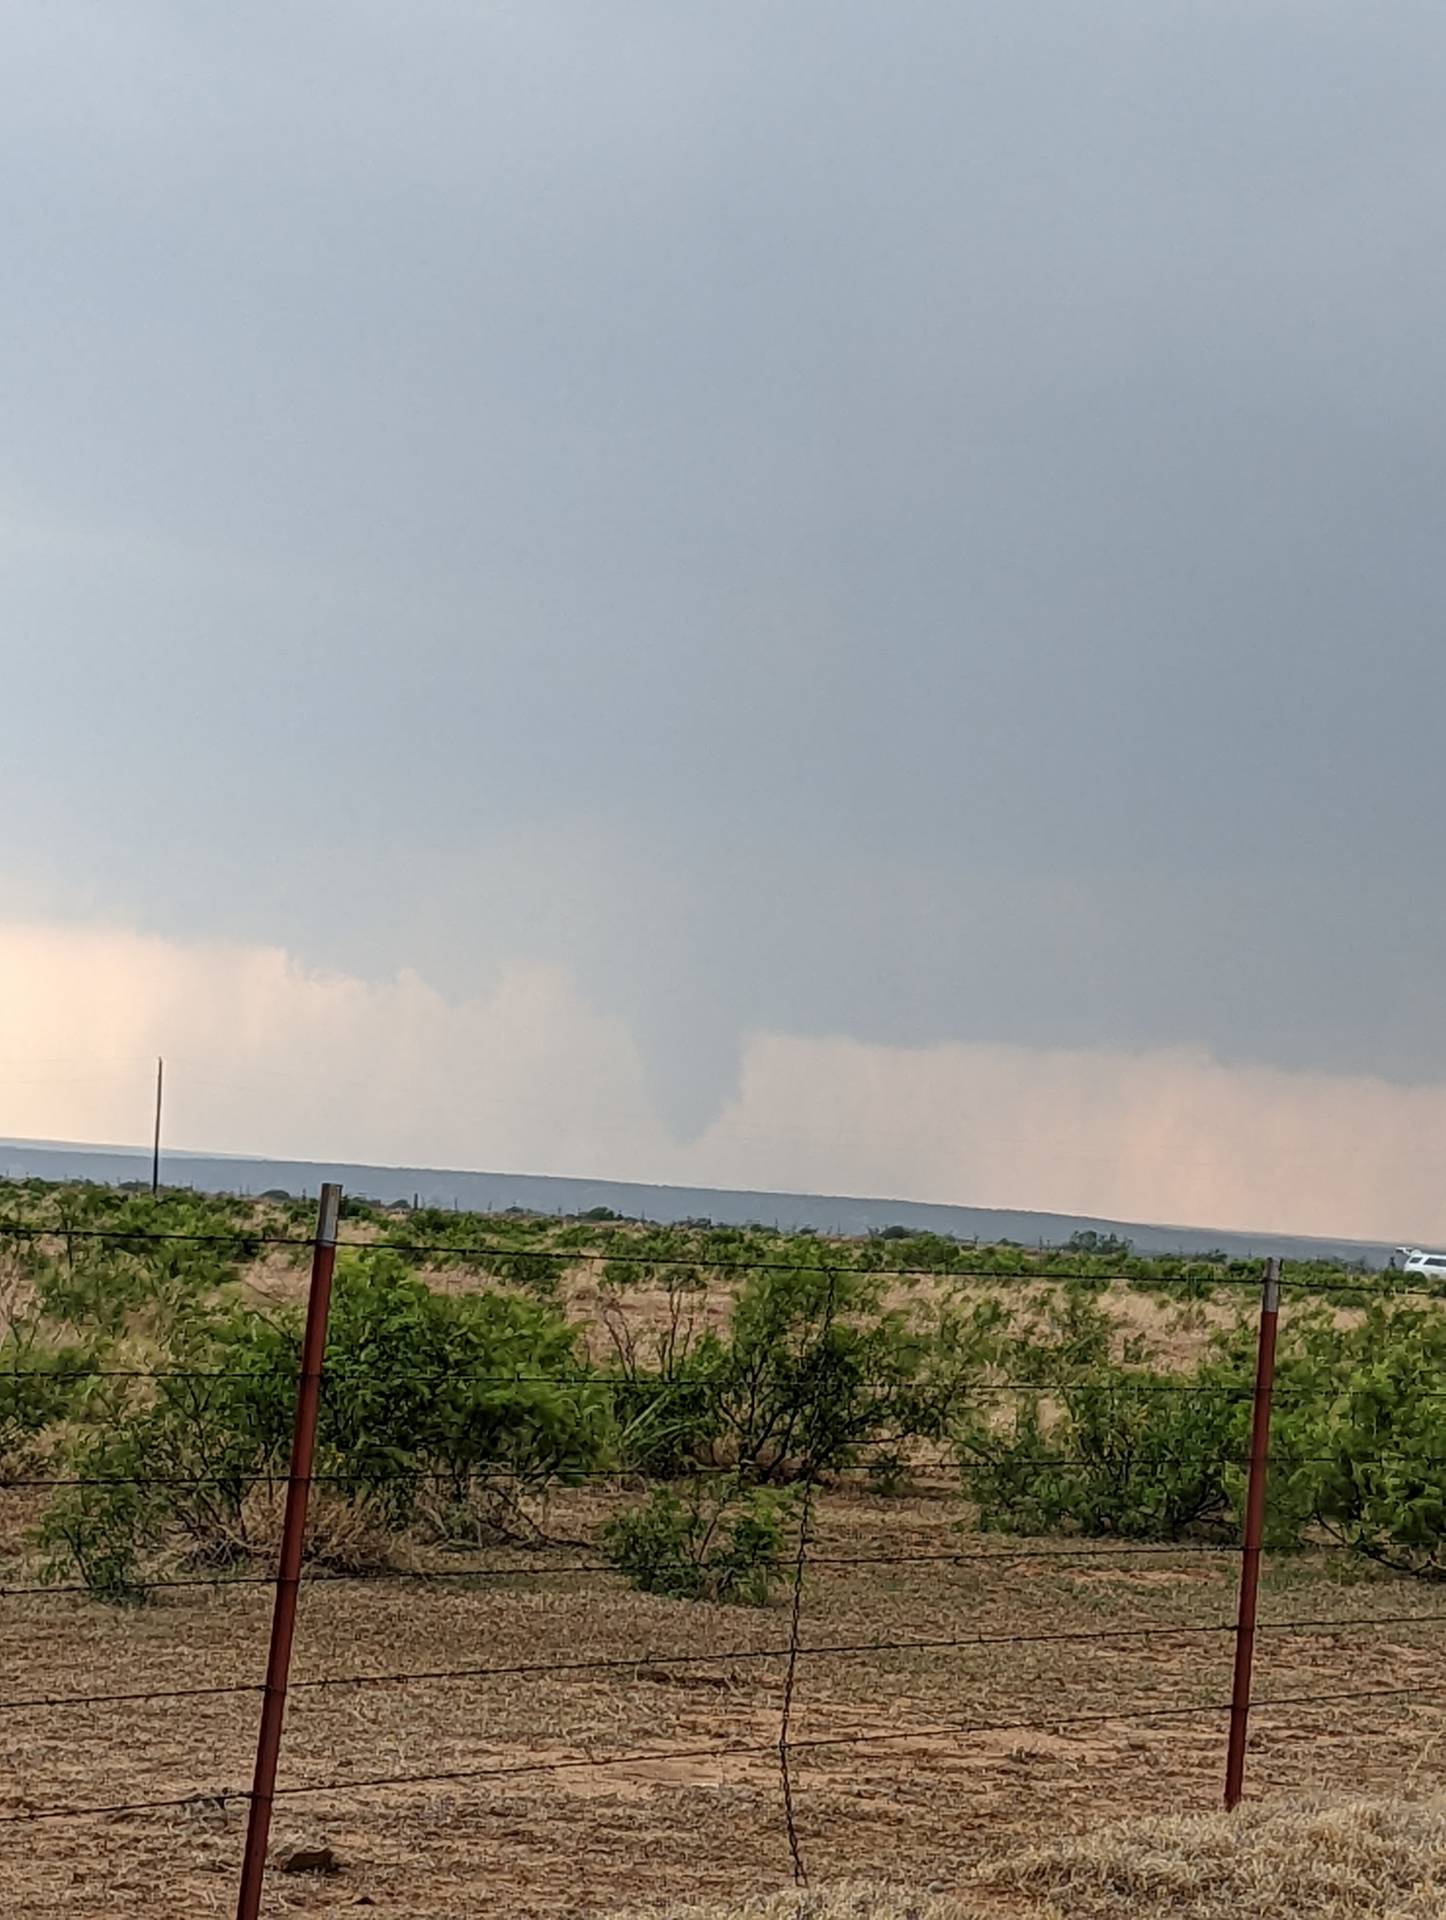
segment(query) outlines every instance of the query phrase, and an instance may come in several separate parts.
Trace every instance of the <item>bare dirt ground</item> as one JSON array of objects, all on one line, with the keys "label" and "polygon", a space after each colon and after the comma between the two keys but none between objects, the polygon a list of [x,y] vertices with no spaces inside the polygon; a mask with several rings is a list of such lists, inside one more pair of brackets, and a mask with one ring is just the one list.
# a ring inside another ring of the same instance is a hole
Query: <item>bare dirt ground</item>
[{"label": "bare dirt ground", "polygon": [[[789,1610],[720,1608],[640,1596],[611,1575],[564,1572],[592,1555],[561,1546],[489,1559],[501,1578],[311,1584],[304,1590],[273,1852],[331,1846],[341,1865],[335,1876],[272,1874],[267,1913],[312,1915],[362,1907],[399,1920],[459,1920],[483,1913],[588,1915],[655,1903],[730,1900],[792,1882],[777,1759]],[[1126,1816],[1209,1810],[1218,1801],[1224,1762],[1224,1714],[1139,1716],[1124,1709],[1216,1707],[1229,1696],[1235,1565],[1230,1555],[1152,1553],[1111,1560],[1048,1558],[919,1562],[906,1556],[947,1549],[1006,1554],[1015,1543],[961,1532],[955,1504],[850,1493],[824,1499],[802,1615],[804,1647],[987,1636],[972,1646],[808,1654],[798,1663],[793,1765],[800,1848],[816,1880],[879,1879],[946,1893],[964,1885],[980,1860]],[[84,1920],[232,1912],[245,1809],[255,1737],[257,1693],[60,1707],[49,1696],[256,1684],[264,1664],[271,1596],[263,1586],[179,1593],[130,1613],[64,1595],[0,1597],[0,1913]],[[1439,1685],[1446,1621],[1429,1588],[1361,1573],[1325,1552],[1268,1567],[1256,1688],[1260,1700]],[[1442,1786],[1443,1690],[1258,1710],[1250,1755],[1251,1794],[1426,1793]],[[175,1797],[184,1807],[56,1820],[13,1816]],[[614,1670],[457,1675],[456,1670],[606,1660]],[[309,1681],[422,1671],[452,1676],[368,1686],[311,1688]],[[881,1565],[822,1565],[866,1553],[895,1556]],[[456,1775],[367,1788],[368,1779]],[[752,1650],[769,1657],[731,1664],[724,1655]],[[1026,1910],[1000,1893],[1001,1915]]]}]

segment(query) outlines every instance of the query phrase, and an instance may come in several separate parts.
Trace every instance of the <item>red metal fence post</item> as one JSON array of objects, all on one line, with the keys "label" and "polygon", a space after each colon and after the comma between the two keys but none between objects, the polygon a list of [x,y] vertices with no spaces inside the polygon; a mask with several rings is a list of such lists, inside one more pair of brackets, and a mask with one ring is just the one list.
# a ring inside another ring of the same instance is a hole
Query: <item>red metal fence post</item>
[{"label": "red metal fence post", "polygon": [[263,1884],[297,1606],[312,1469],[341,1194],[340,1184],[325,1184],[321,1190],[312,1262],[307,1316],[295,1410],[293,1440],[274,1604],[272,1629],[237,1913],[238,1920],[258,1920]]},{"label": "red metal fence post", "polygon": [[1234,1810],[1242,1796],[1250,1704],[1258,1590],[1265,1503],[1280,1286],[1280,1261],[1270,1258],[1265,1265],[1261,1302],[1248,1479],[1244,1523],[1225,1798],[1226,1810]]}]

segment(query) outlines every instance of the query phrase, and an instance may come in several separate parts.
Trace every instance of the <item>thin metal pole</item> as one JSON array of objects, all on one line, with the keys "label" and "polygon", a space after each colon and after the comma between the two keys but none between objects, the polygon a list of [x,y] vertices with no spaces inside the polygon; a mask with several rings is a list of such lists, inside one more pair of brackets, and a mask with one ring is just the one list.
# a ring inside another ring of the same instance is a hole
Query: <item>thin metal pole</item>
[{"label": "thin metal pole", "polygon": [[1257,1604],[1265,1504],[1280,1287],[1280,1260],[1271,1257],[1265,1264],[1261,1302],[1248,1479],[1244,1523],[1225,1799],[1226,1810],[1234,1811],[1242,1797],[1250,1705]]},{"label": "thin metal pole", "polygon": [[155,1112],[154,1124],[152,1178],[151,1189],[153,1198],[157,1196],[159,1188],[163,1085],[164,1064],[163,1059],[158,1057],[157,1065]]},{"label": "thin metal pole", "polygon": [[263,1885],[295,1623],[314,1450],[341,1193],[340,1184],[328,1183],[321,1188],[300,1376],[297,1389],[292,1450],[276,1588],[271,1638],[236,1920],[258,1920]]}]

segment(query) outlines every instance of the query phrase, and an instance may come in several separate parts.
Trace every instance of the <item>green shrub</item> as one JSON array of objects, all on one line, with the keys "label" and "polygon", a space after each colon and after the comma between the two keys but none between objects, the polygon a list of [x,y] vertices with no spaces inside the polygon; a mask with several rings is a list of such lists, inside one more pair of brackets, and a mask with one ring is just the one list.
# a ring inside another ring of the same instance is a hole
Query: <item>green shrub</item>
[{"label": "green shrub", "polygon": [[343,1193],[340,1199],[338,1217],[340,1221],[380,1226],[387,1225],[387,1212],[380,1203],[362,1196]]},{"label": "green shrub", "polygon": [[1297,1306],[1282,1316],[1271,1449],[1273,1461],[1267,1512],[1272,1538],[1291,1541],[1316,1528],[1362,1555],[1401,1572],[1436,1581],[1446,1577],[1446,1320],[1439,1308],[1376,1297],[1346,1326],[1326,1308]]},{"label": "green shrub", "polygon": [[[1247,1308],[1203,1363],[1188,1373],[1164,1373],[1145,1364],[1139,1342],[1111,1358],[1107,1318],[1091,1305],[1065,1299],[1045,1308],[1046,1338],[1018,1346],[1011,1371],[1046,1388],[994,1413],[978,1408],[954,1431],[963,1492],[979,1506],[982,1525],[1024,1532],[1074,1532],[1166,1541],[1199,1531],[1236,1530],[1243,1500],[1257,1328]],[[1438,1309],[1365,1290],[1322,1302],[1288,1301],[1280,1326],[1265,1519],[1267,1544],[1288,1550],[1324,1536],[1395,1571],[1437,1581],[1446,1575],[1446,1319]]]},{"label": "green shrub", "polygon": [[886,1228],[882,1233],[872,1235],[857,1246],[857,1263],[864,1268],[895,1269],[906,1273],[927,1272],[948,1273],[962,1264],[972,1266],[973,1247],[962,1244],[954,1237],[925,1230],[901,1228]]},{"label": "green shrub", "polygon": [[1012,1396],[984,1397],[957,1420],[952,1434],[963,1494],[978,1505],[981,1526],[1027,1533],[1073,1532],[1165,1541],[1229,1524],[1238,1501],[1250,1411],[1237,1387],[1245,1374],[1237,1336],[1226,1336],[1192,1373],[1165,1372],[1150,1364],[1149,1344],[1139,1335],[1127,1335],[1087,1285],[1072,1285],[1015,1316],[1008,1347],[1010,1374],[1029,1388]]},{"label": "green shrub", "polygon": [[654,1478],[674,1479],[712,1458],[720,1436],[719,1383],[726,1347],[706,1323],[707,1289],[701,1274],[692,1267],[669,1267],[661,1271],[662,1317],[648,1316],[640,1322],[631,1314],[631,1280],[614,1273],[600,1285],[600,1319],[612,1348],[613,1402],[619,1464],[624,1470]]},{"label": "green shrub", "polygon": [[1004,1424],[977,1416],[960,1424],[955,1440],[962,1492],[979,1506],[981,1527],[1030,1534],[1063,1532],[1169,1542],[1199,1531],[1219,1528],[1232,1521],[1238,1496],[1247,1409],[1231,1397],[1175,1391],[1176,1378],[1136,1367],[1110,1366],[1093,1382],[1062,1387],[1045,1407],[1038,1396],[1022,1396]]},{"label": "green shrub", "polygon": [[877,1287],[858,1276],[804,1265],[755,1270],[738,1294],[716,1384],[719,1422],[724,1441],[739,1468],[756,1477],[782,1481],[845,1464],[851,1448],[866,1438],[876,1418],[875,1403],[897,1368],[898,1354],[877,1310]]},{"label": "green shrub", "polygon": [[[329,1334],[319,1447],[337,1468],[409,1517],[420,1485],[440,1486],[459,1502],[483,1483],[490,1483],[489,1498],[505,1502],[532,1488],[575,1480],[612,1455],[614,1435],[609,1396],[576,1352],[576,1330],[548,1305],[495,1291],[457,1296],[432,1291],[392,1253],[363,1254],[339,1278]],[[429,1476],[425,1484],[408,1478],[417,1471]]]},{"label": "green shrub", "polygon": [[641,1590],[674,1598],[764,1607],[772,1599],[781,1571],[786,1510],[779,1495],[730,1480],[724,1483],[693,1483],[685,1497],[668,1488],[656,1488],[643,1503],[624,1512],[604,1526],[600,1541],[606,1558]]},{"label": "green shrub", "polygon": [[[612,1454],[612,1424],[607,1399],[576,1355],[572,1328],[541,1304],[496,1292],[456,1297],[432,1292],[391,1252],[344,1256],[338,1267],[317,1436],[315,1470],[320,1483],[356,1501],[394,1531],[414,1526],[476,1538],[526,1522],[524,1501],[555,1483],[575,1480]],[[112,1598],[136,1591],[149,1556],[170,1545],[198,1564],[225,1564],[270,1543],[254,1538],[252,1489],[285,1478],[300,1350],[300,1311],[288,1309],[270,1317],[232,1307],[215,1308],[202,1338],[192,1330],[179,1375],[146,1385],[124,1380],[103,1383],[68,1451],[75,1484],[58,1491],[39,1532],[52,1578],[78,1577]]]},{"label": "green shrub", "polygon": [[538,1220],[420,1208],[403,1221],[390,1223],[383,1242],[406,1248],[410,1257],[438,1271],[474,1272],[545,1299],[554,1297],[570,1262],[567,1253],[547,1251],[546,1240],[551,1224]]},{"label": "green shrub", "polygon": [[1039,1385],[1071,1382],[1111,1367],[1117,1359],[1129,1364],[1141,1364],[1147,1356],[1146,1344],[1139,1336],[1121,1335],[1120,1324],[1101,1303],[1097,1289],[1087,1280],[1049,1288],[1035,1301],[1015,1310],[1009,1317],[1008,1367],[1012,1378]]},{"label": "green shrub", "polygon": [[869,1462],[875,1450],[890,1450],[897,1465],[908,1442],[945,1437],[954,1412],[997,1354],[1006,1315],[997,1302],[911,1302],[907,1308],[886,1308],[878,1276],[821,1266],[816,1264],[758,1267],[748,1274],[736,1296],[726,1336],[707,1326],[705,1275],[692,1267],[661,1270],[667,1313],[640,1334],[630,1321],[627,1285],[605,1289],[602,1314],[613,1345],[619,1377],[616,1398],[621,1460],[636,1472],[676,1476],[695,1465],[730,1466],[749,1479],[780,1484]]},{"label": "green shrub", "polygon": [[1129,1238],[1110,1232],[1103,1232],[1093,1229],[1082,1229],[1071,1233],[1065,1245],[1065,1252],[1115,1261],[1129,1259],[1134,1253],[1134,1244]]},{"label": "green shrub", "polygon": [[45,1229],[45,1236],[7,1235],[0,1226],[0,1248],[22,1267],[39,1319],[79,1333],[87,1342],[168,1325],[189,1314],[234,1279],[260,1249],[248,1204],[237,1200],[202,1200],[185,1192],[126,1194],[104,1188],[62,1187],[48,1194],[26,1224]]},{"label": "green shrub", "polygon": [[25,1323],[16,1323],[0,1341],[0,1485],[23,1475],[44,1455],[42,1443],[48,1430],[67,1417],[83,1397],[84,1383],[75,1373],[89,1364],[90,1356],[83,1348],[45,1345]]}]

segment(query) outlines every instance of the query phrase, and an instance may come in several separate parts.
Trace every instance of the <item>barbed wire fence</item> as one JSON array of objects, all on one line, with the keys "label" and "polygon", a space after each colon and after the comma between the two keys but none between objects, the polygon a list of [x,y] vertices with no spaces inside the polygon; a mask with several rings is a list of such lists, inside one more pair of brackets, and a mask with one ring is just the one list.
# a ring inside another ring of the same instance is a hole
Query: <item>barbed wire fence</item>
[{"label": "barbed wire fence", "polygon": [[[1004,1545],[867,1553],[821,1551],[813,1523],[823,1479],[816,1433],[826,1422],[836,1295],[831,1273],[815,1339],[815,1387],[796,1484],[797,1532],[792,1552],[769,1555],[766,1565],[788,1584],[787,1634],[774,1644],[698,1652],[646,1649],[626,1655],[431,1665],[292,1678],[290,1664],[301,1594],[312,1586],[516,1580],[516,1567],[337,1570],[305,1565],[308,1507],[312,1488],[373,1486],[387,1475],[315,1471],[314,1448],[324,1388],[327,1312],[337,1247],[338,1239],[339,1188],[324,1190],[315,1235],[145,1233],[0,1222],[0,1234],[121,1244],[153,1241],[305,1249],[312,1255],[306,1330],[296,1379],[292,1453],[286,1473],[225,1473],[214,1484],[262,1484],[284,1495],[286,1509],[274,1572],[161,1575],[132,1582],[136,1595],[249,1587],[273,1592],[272,1638],[263,1681],[63,1692],[15,1687],[0,1698],[0,1715],[82,1713],[99,1707],[256,1698],[260,1707],[252,1785],[204,1782],[185,1795],[25,1803],[0,1813],[7,1829],[144,1814],[207,1802],[246,1809],[247,1832],[238,1888],[237,1920],[257,1920],[262,1910],[271,1815],[277,1802],[374,1795],[421,1786],[471,1786],[586,1770],[606,1774],[658,1763],[775,1758],[781,1831],[791,1875],[801,1888],[809,1879],[797,1808],[801,1756],[1002,1734],[1223,1718],[1227,1726],[1225,1802],[1233,1808],[1243,1795],[1250,1717],[1371,1703],[1446,1703],[1446,1684],[1369,1685],[1253,1695],[1254,1657],[1260,1635],[1369,1633],[1394,1628],[1446,1625],[1446,1612],[1418,1608],[1363,1617],[1319,1615],[1260,1620],[1257,1609],[1269,1469],[1305,1465],[1311,1456],[1270,1452],[1271,1406],[1317,1390],[1274,1386],[1275,1332],[1282,1288],[1279,1265],[1270,1260],[1262,1276],[1210,1275],[1210,1283],[1261,1289],[1255,1382],[1139,1382],[1140,1393],[1221,1397],[1253,1408],[1242,1540]],[[742,1669],[771,1662],[782,1669],[776,1738],[638,1747],[498,1763],[368,1773],[342,1770],[323,1780],[289,1781],[280,1776],[287,1701],[293,1695],[636,1672],[662,1663]],[[921,1566],[1006,1570],[1053,1562],[1098,1566],[1190,1555],[1239,1558],[1239,1601],[1235,1619],[1038,1631],[816,1639],[807,1633],[809,1585],[851,1569]],[[1112,1645],[1213,1638],[1234,1643],[1231,1697],[1206,1702],[1131,1698],[1101,1710],[995,1715],[947,1714],[901,1727],[885,1719],[821,1734],[797,1732],[796,1707],[812,1664],[989,1648]],[[221,1367],[97,1367],[47,1369],[45,1379],[134,1380],[176,1386],[234,1377]],[[139,1473],[125,1476],[21,1475],[4,1482],[15,1489],[202,1487],[208,1477]],[[616,1562],[592,1555],[528,1569],[529,1578],[566,1580],[617,1573]],[[1429,1289],[1322,1280],[1309,1289],[1324,1296],[1442,1297]],[[948,1277],[1036,1283],[1068,1274],[1036,1266],[951,1268]],[[516,1257],[516,1248],[388,1242],[396,1251],[417,1256]],[[20,1581],[0,1586],[0,1600],[88,1593],[86,1581]],[[980,1395],[1058,1395],[1066,1382],[1006,1379],[970,1385]],[[577,1387],[575,1374],[462,1374],[477,1382]],[[567,1266],[588,1258],[627,1261],[630,1256],[570,1249],[527,1257]],[[577,1483],[624,1484],[637,1478],[612,1468],[573,1471]],[[1071,1458],[1044,1453],[1014,1460],[1023,1468],[1069,1468]],[[457,1476],[407,1468],[389,1476],[399,1482],[457,1481]],[[697,1267],[697,1260],[649,1253],[636,1259],[647,1267]],[[945,1463],[918,1462],[909,1471],[920,1478],[957,1472]],[[736,1467],[695,1464],[687,1478],[734,1475]],[[638,1385],[632,1377],[588,1373],[583,1384]],[[877,1267],[874,1275],[935,1276],[930,1268]],[[1196,1287],[1200,1277],[1160,1275],[1156,1284]],[[476,1476],[485,1485],[507,1477],[508,1469],[488,1467]],[[791,1262],[739,1261],[747,1272]],[[1398,1457],[1405,1467],[1433,1464],[1415,1453]],[[1078,1277],[1106,1284],[1115,1276],[1093,1272]]]}]

